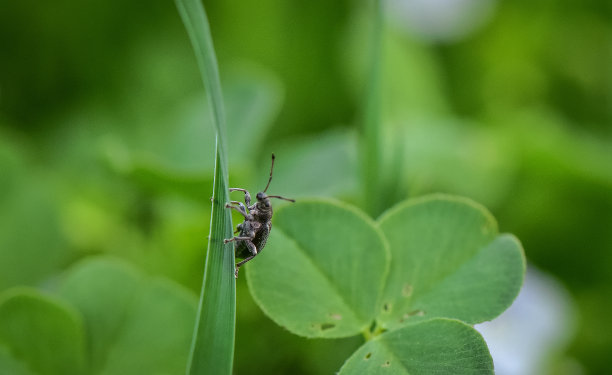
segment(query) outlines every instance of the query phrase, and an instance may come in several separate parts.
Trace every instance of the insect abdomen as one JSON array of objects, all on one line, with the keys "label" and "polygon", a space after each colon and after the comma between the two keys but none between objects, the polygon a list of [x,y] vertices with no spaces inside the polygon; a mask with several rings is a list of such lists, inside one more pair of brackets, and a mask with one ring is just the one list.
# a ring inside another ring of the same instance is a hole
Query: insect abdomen
[{"label": "insect abdomen", "polygon": [[257,232],[253,241],[258,251],[258,253],[264,248],[267,242],[271,228],[271,225],[268,221],[267,225],[263,225],[259,231]]}]

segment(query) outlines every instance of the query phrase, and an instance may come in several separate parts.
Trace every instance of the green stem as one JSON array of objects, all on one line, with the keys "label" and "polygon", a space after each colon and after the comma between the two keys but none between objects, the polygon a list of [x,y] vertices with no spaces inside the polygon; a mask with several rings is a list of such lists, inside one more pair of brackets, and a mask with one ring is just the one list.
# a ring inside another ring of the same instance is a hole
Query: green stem
[{"label": "green stem", "polygon": [[369,341],[374,338],[385,332],[386,330],[375,322],[374,322],[371,327],[363,331],[362,332],[363,338],[364,336],[365,341]]},{"label": "green stem", "polygon": [[364,102],[362,152],[362,174],[365,197],[366,210],[375,218],[383,208],[382,204],[383,200],[381,188],[381,152],[380,148],[381,100],[382,62],[383,45],[382,41],[383,29],[383,5],[381,0],[374,0],[374,21],[373,26],[370,59],[370,67]]}]

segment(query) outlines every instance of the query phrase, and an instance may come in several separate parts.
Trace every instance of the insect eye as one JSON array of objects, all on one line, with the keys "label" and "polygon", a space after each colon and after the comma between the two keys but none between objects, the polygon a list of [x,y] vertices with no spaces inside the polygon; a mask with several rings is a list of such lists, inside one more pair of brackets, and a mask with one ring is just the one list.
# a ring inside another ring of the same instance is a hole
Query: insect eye
[{"label": "insect eye", "polygon": [[271,204],[267,201],[263,203],[265,204],[264,205],[267,207],[271,206],[269,205]]}]

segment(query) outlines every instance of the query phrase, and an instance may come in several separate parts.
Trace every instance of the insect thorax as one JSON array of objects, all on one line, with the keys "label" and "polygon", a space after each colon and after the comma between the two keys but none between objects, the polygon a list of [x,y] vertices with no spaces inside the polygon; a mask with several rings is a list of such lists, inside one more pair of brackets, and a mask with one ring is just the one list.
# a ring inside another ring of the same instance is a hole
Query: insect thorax
[{"label": "insect thorax", "polygon": [[273,213],[272,206],[270,205],[268,201],[268,206],[261,202],[259,202],[255,205],[255,209],[251,211],[251,213],[254,217],[256,221],[262,223],[262,224],[271,220]]}]

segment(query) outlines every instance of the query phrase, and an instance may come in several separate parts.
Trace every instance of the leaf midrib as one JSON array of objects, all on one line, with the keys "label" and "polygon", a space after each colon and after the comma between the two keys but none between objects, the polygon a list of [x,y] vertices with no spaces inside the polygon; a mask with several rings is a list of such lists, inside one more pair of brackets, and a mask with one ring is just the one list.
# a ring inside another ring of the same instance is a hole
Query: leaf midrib
[{"label": "leaf midrib", "polygon": [[[322,277],[328,285],[333,292],[338,295],[340,300],[347,308],[354,316],[356,321],[364,322],[364,327],[370,326],[369,325],[369,319],[363,317],[346,299],[333,281],[331,277],[319,266],[305,249],[306,247],[302,246],[301,242],[288,235],[288,234],[276,225],[276,230],[281,232],[285,238],[295,244],[295,248],[299,250],[314,268]],[[363,329],[363,327],[359,328]]]},{"label": "leaf midrib", "polygon": [[454,264],[457,265],[449,271],[441,274],[435,279],[426,286],[424,287],[418,292],[415,290],[410,298],[411,304],[419,297],[429,294],[432,290],[439,286],[443,281],[457,272],[457,270],[463,267],[481,253],[492,243],[501,236],[497,233],[491,240],[480,245],[478,249],[472,253],[469,257],[467,257],[462,261]]}]

